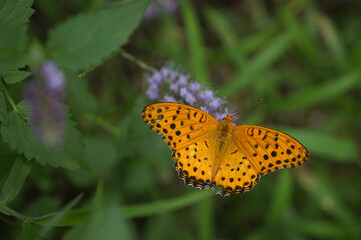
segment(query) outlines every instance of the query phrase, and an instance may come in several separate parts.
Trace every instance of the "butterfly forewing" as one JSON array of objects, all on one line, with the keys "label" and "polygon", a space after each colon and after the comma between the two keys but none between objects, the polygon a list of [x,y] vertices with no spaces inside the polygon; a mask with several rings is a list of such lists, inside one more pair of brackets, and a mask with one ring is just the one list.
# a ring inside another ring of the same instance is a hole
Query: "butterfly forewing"
[{"label": "butterfly forewing", "polygon": [[250,159],[252,164],[261,175],[269,173],[282,168],[296,167],[296,166],[300,165],[308,159],[308,153],[305,147],[295,139],[288,135],[279,131],[263,127],[251,125],[243,125],[235,127],[235,142],[242,152]]},{"label": "butterfly forewing", "polygon": [[155,104],[152,104],[145,107],[142,112],[142,117],[146,124],[150,124],[150,128],[160,134],[163,134],[163,139],[165,140],[172,150],[179,150],[197,141],[201,138],[205,138],[216,128],[219,123],[217,120],[207,113],[195,108],[186,105],[174,103],[159,103]]}]

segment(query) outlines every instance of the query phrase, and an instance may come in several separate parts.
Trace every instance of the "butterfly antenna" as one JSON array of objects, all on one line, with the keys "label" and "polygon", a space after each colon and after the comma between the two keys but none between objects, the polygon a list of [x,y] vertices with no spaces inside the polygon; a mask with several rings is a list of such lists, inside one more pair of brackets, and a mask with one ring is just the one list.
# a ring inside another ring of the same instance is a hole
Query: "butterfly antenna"
[{"label": "butterfly antenna", "polygon": [[[251,107],[255,107],[255,106],[263,101],[262,97],[261,99],[260,99]],[[235,116],[241,113],[243,111],[238,111],[240,112],[237,112],[231,115],[234,116]]]}]

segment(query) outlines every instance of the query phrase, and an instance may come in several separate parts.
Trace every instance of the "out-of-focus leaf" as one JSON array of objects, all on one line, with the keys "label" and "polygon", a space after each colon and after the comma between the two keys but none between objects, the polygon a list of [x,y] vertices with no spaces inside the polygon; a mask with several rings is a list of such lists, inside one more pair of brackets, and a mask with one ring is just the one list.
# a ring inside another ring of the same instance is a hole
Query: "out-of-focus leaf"
[{"label": "out-of-focus leaf", "polygon": [[327,133],[320,132],[315,130],[303,129],[298,129],[283,127],[279,126],[274,128],[284,132],[292,136],[301,142],[308,150],[311,158],[313,154],[329,158],[329,160],[340,162],[347,162],[352,161],[357,158],[358,147],[356,143],[352,139],[348,139],[340,137]]},{"label": "out-of-focus leaf", "polygon": [[220,91],[220,95],[229,96],[237,93],[243,88],[251,83],[252,83],[253,78],[257,76],[260,72],[264,71],[269,68],[272,63],[276,62],[278,58],[284,54],[290,45],[291,41],[291,36],[288,32],[278,35],[280,36],[275,37],[255,56],[251,59],[247,61],[246,60],[247,64],[245,64],[242,71],[229,79],[224,85]]},{"label": "out-of-focus leaf", "polygon": [[19,112],[14,110],[7,115],[6,120],[1,126],[1,136],[3,141],[9,144],[10,148],[24,154],[28,160],[34,159],[42,165],[48,164],[54,167],[58,167],[60,166],[71,169],[82,168],[87,170],[87,166],[83,160],[83,145],[80,132],[75,127],[75,123],[68,119],[66,121],[64,140],[60,147],[51,147],[43,145],[36,139],[35,139],[31,130],[30,125],[24,118],[24,112],[20,113],[21,109],[27,106],[25,103],[21,106],[22,103],[17,105],[19,109]]},{"label": "out-of-focus leaf", "polygon": [[3,93],[0,88],[0,122],[4,122],[6,118],[7,114],[7,107],[6,105],[4,93]]},{"label": "out-of-focus leaf", "polygon": [[347,235],[347,231],[343,228],[345,227],[339,225],[339,224],[328,221],[326,221],[322,219],[317,220],[311,219],[307,219],[302,220],[297,220],[293,225],[300,231],[304,233],[308,236],[313,238],[320,239],[343,239]]},{"label": "out-of-focus leaf", "polygon": [[0,58],[0,76],[2,76],[9,71],[19,68],[24,67],[29,61],[28,57],[25,52],[26,45],[27,41],[27,37],[26,35],[25,28],[18,28],[2,25],[0,23],[0,53],[1,51]]},{"label": "out-of-focus leaf", "polygon": [[340,195],[341,191],[335,188],[335,185],[329,183],[333,178],[333,176],[328,176],[322,169],[316,172],[305,171],[298,175],[297,175],[300,185],[304,188],[306,193],[310,196],[314,203],[320,206],[323,211],[333,218],[338,221],[339,225],[343,226],[343,228],[347,234],[345,237],[351,239],[357,239],[356,236],[360,236],[361,230],[357,221],[357,217],[353,211],[345,204],[345,201],[342,201],[343,196]]},{"label": "out-of-focus leaf", "polygon": [[334,26],[328,17],[324,15],[317,13],[313,15],[320,28],[321,32],[326,43],[331,51],[335,64],[336,62],[335,66],[339,68],[339,72],[344,72],[347,68],[346,54],[345,49],[339,35],[338,35]]},{"label": "out-of-focus leaf", "polygon": [[114,144],[110,139],[106,137],[96,136],[88,136],[83,138],[84,146],[84,158],[89,166],[92,170],[94,174],[90,175],[82,170],[78,169],[74,171],[68,171],[68,176],[75,184],[79,186],[83,186],[87,184],[92,182],[101,176],[105,176],[111,171],[115,164],[118,159],[117,149]]},{"label": "out-of-focus leaf", "polygon": [[[203,201],[214,196],[214,192],[211,190],[193,190],[193,191],[183,196],[171,199],[157,201],[148,203],[128,205],[121,208],[114,209],[114,211],[118,211],[118,213],[125,218],[129,218],[144,217],[160,214],[177,210]],[[83,221],[89,217],[89,210],[85,209],[77,209],[70,212],[64,216],[60,222],[58,222],[56,226],[69,226],[78,224]],[[34,219],[37,224],[44,225],[48,223],[52,215],[39,217]]]},{"label": "out-of-focus leaf", "polygon": [[107,207],[101,211],[94,211],[89,217],[86,221],[74,227],[67,232],[62,240],[87,240],[110,239],[134,239],[131,229],[128,224],[122,216],[119,211],[119,207]]},{"label": "out-of-focus leaf", "polygon": [[229,56],[232,60],[234,64],[238,67],[239,71],[243,69],[244,61],[244,57],[242,51],[237,46],[238,40],[233,29],[232,30],[229,23],[226,19],[220,12],[213,8],[208,8],[205,10],[205,14],[208,20],[207,22],[211,28],[215,31],[222,42],[223,45],[226,49]]},{"label": "out-of-focus leaf", "polygon": [[331,100],[343,94],[352,89],[361,82],[361,71],[356,71],[327,82],[321,85],[317,86],[311,86],[303,90],[297,92],[286,97],[279,101],[267,104],[267,108],[271,109],[284,110],[305,107],[315,104]]},{"label": "out-of-focus leaf", "polygon": [[18,212],[17,212],[14,210],[5,205],[1,202],[0,203],[0,212],[6,215],[15,217],[16,218],[23,221],[28,218],[28,217]]},{"label": "out-of-focus leaf", "polygon": [[81,194],[79,195],[71,201],[58,212],[55,215],[51,216],[50,220],[49,220],[44,228],[40,231],[40,235],[41,235],[45,236],[50,230],[52,227],[57,225],[66,215],[81,199],[83,195],[84,194]]},{"label": "out-of-focus leaf", "polygon": [[114,4],[107,8],[98,11],[87,13],[82,13],[63,22],[50,31],[49,38],[47,45],[50,55],[62,66],[75,71],[88,69],[99,65],[114,52],[118,50],[121,46],[127,42],[129,37],[137,27],[150,0],[138,0],[129,2],[122,4]]},{"label": "out-of-focus leaf", "polygon": [[278,173],[278,177],[277,182],[275,188],[273,192],[273,196],[269,210],[269,211],[265,218],[265,225],[266,233],[274,233],[277,225],[282,225],[282,218],[285,213],[288,206],[289,206],[293,190],[293,185],[292,187],[293,182],[291,172],[288,170]]},{"label": "out-of-focus leaf", "polygon": [[30,221],[29,220],[25,220],[22,225],[22,239],[25,240],[36,240],[38,239],[37,234],[37,230],[34,224]]},{"label": "out-of-focus leaf", "polygon": [[197,239],[203,240],[214,239],[215,232],[213,227],[215,222],[214,215],[215,211],[214,206],[214,200],[213,198],[209,198],[197,204],[196,208],[197,212],[198,220],[198,225],[199,233]]},{"label": "out-of-focus leaf", "polygon": [[7,73],[2,77],[4,77],[4,81],[9,84],[12,84],[20,82],[25,79],[32,74],[30,73],[32,72],[24,71],[14,70]]},{"label": "out-of-focus leaf", "polygon": [[34,13],[34,9],[31,8],[32,4],[33,4],[33,0],[0,0],[0,24],[8,25],[17,27],[29,22],[29,17]]},{"label": "out-of-focus leaf", "polygon": [[80,77],[76,76],[74,72],[67,71],[66,74],[67,89],[67,93],[66,98],[71,104],[70,109],[71,113],[79,115],[85,115],[96,112],[99,104],[90,90],[88,84],[88,80],[84,77]]},{"label": "out-of-focus leaf", "polygon": [[[306,24],[305,21],[299,21],[294,13],[289,8],[285,7],[280,10],[280,19],[285,26],[288,32],[290,32],[292,36],[292,42],[294,43],[295,47],[298,51],[300,58],[304,57],[308,62],[313,63],[320,61],[321,57],[321,49],[318,48],[316,39],[313,34],[314,34],[310,29],[311,27]],[[314,25],[314,22],[311,23]]]},{"label": "out-of-focus leaf", "polygon": [[8,204],[12,202],[13,200],[17,195],[21,189],[25,181],[31,170],[32,164],[32,163],[28,161],[21,157],[18,157],[14,163],[13,166],[3,187],[0,195],[0,199],[3,203]]},{"label": "out-of-focus leaf", "polygon": [[197,19],[197,16],[193,7],[191,3],[187,0],[179,1],[181,7],[185,28],[186,35],[189,46],[189,52],[191,64],[190,65],[199,82],[204,83],[208,83],[209,79],[206,68],[205,55],[203,48],[204,44],[202,39],[201,28]]}]

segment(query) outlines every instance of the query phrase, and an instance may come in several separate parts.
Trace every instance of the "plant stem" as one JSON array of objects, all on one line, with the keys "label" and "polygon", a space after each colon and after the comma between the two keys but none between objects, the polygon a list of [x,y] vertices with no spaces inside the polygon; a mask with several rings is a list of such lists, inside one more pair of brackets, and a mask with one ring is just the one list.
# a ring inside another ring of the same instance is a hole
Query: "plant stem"
[{"label": "plant stem", "polygon": [[127,59],[132,61],[138,65],[145,70],[151,72],[152,72],[157,70],[151,66],[150,66],[144,62],[132,55],[122,50],[121,50],[120,54],[124,57],[127,58]]},{"label": "plant stem", "polygon": [[1,78],[1,82],[0,80],[4,93],[6,96],[9,102],[13,109],[17,112],[19,112],[19,111],[15,103],[10,95],[7,90],[5,86],[5,84],[3,78]]}]

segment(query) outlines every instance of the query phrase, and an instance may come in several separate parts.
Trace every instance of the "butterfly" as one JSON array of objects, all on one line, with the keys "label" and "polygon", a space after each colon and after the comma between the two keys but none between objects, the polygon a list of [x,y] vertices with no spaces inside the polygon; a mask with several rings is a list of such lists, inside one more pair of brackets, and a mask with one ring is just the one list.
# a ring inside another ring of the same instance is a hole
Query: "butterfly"
[{"label": "butterfly", "polygon": [[173,151],[172,157],[175,161],[174,165],[179,175],[187,185],[202,189],[215,186],[217,192],[223,196],[227,196],[232,193],[239,194],[250,190],[259,180],[261,176],[280,169],[299,166],[308,159],[308,152],[302,144],[290,136],[279,131],[264,127],[252,125],[246,125],[234,126],[231,114],[224,118],[221,123],[212,116],[201,110],[187,105],[175,103],[156,103],[144,107],[142,114],[143,121],[153,130],[159,133]]}]

